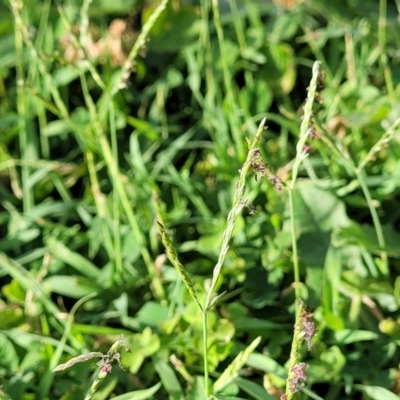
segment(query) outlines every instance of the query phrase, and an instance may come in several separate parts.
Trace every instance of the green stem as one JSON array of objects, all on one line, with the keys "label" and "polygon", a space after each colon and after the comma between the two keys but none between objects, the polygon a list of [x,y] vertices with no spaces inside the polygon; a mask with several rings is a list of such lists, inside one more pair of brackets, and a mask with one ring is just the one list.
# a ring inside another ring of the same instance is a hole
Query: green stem
[{"label": "green stem", "polygon": [[209,379],[208,360],[207,356],[208,348],[208,331],[207,329],[208,319],[207,315],[208,311],[207,309],[204,309],[202,313],[203,317],[203,354],[204,370],[205,392],[206,398],[208,398],[210,394],[209,385]]},{"label": "green stem", "polygon": [[[17,97],[18,126],[19,128],[19,142],[21,155],[21,159],[28,160],[31,158],[30,149],[32,145],[30,137],[33,136],[28,134],[27,130],[26,111],[25,77],[24,64],[24,39],[23,35],[25,31],[22,16],[23,5],[21,0],[11,0],[10,3],[14,18],[15,24],[14,35],[15,39],[16,59],[16,75]],[[23,209],[25,213],[30,211],[34,204],[33,199],[33,194],[28,182],[30,175],[30,169],[26,166],[21,166],[22,190],[22,195]]]},{"label": "green stem", "polygon": [[383,233],[382,226],[375,206],[369,190],[365,180],[365,173],[361,170],[355,168],[355,173],[359,182],[365,198],[367,202],[373,222],[376,233],[379,246],[381,250],[380,256],[381,256],[382,265],[380,266],[378,265],[382,274],[387,276],[389,271],[388,268],[388,259],[386,251],[384,250],[385,246],[385,239]]},{"label": "green stem", "polygon": [[293,190],[289,189],[288,191],[289,199],[289,206],[291,218],[290,219],[291,230],[292,250],[292,255],[294,274],[294,282],[295,296],[296,300],[300,300],[300,288],[301,284],[300,279],[300,272],[298,256],[297,240],[296,233],[294,211]]},{"label": "green stem", "polygon": [[380,56],[381,66],[384,72],[384,76],[389,99],[393,106],[397,103],[396,95],[394,89],[392,77],[391,72],[388,65],[387,56],[386,46],[387,40],[386,36],[387,20],[387,0],[380,0],[379,5],[378,35],[378,40],[380,51]]},{"label": "green stem", "polygon": [[301,300],[297,299],[296,304],[296,316],[294,333],[291,347],[291,351],[289,360],[287,385],[286,386],[286,400],[291,400],[294,394],[294,393],[291,389],[291,380],[294,376],[293,370],[294,366],[298,363],[299,357],[300,347],[303,341],[302,331],[297,327],[301,327],[301,317],[304,312],[304,305]]},{"label": "green stem", "polygon": [[242,136],[240,129],[241,125],[239,115],[236,109],[236,104],[235,100],[232,76],[228,63],[229,56],[225,44],[219,9],[218,0],[212,0],[212,4],[214,19],[220,50],[220,60],[222,65],[224,84],[226,92],[227,106],[228,106],[227,115],[232,133],[236,149],[237,156],[241,161],[244,157],[244,150]]},{"label": "green stem", "polygon": [[246,176],[251,172],[253,167],[252,164],[254,157],[255,151],[258,151],[258,144],[261,138],[261,134],[263,131],[266,119],[264,117],[259,126],[253,141],[248,141],[249,147],[246,160],[240,171],[239,181],[237,183],[233,199],[231,211],[229,213],[227,219],[227,226],[223,234],[223,238],[217,263],[214,268],[211,284],[207,292],[203,310],[203,340],[204,362],[205,391],[207,398],[209,395],[209,386],[208,382],[209,376],[207,357],[208,346],[207,341],[208,330],[207,323],[207,314],[213,304],[213,300],[214,290],[217,284],[225,258],[229,249],[229,243],[232,236],[237,218],[245,204],[243,199],[246,189]]},{"label": "green stem", "polygon": [[[114,250],[114,256],[115,266],[118,278],[122,280],[122,251],[121,246],[120,223],[120,204],[117,193],[116,191],[113,191],[113,228]],[[109,101],[109,121],[111,141],[111,145],[114,162],[119,166],[118,155],[118,146],[116,130],[115,121],[115,111],[113,101]]]},{"label": "green stem", "polygon": [[316,92],[317,82],[319,74],[320,62],[316,61],[313,66],[313,73],[309,88],[306,102],[304,108],[304,113],[300,128],[299,139],[296,146],[296,158],[295,158],[292,170],[292,177],[291,182],[288,188],[291,225],[292,249],[292,254],[294,273],[294,282],[296,299],[299,300],[300,296],[300,275],[298,257],[296,232],[293,193],[301,163],[305,160],[308,155],[308,152],[304,150],[305,145],[309,135],[309,129],[312,117],[312,109]]}]

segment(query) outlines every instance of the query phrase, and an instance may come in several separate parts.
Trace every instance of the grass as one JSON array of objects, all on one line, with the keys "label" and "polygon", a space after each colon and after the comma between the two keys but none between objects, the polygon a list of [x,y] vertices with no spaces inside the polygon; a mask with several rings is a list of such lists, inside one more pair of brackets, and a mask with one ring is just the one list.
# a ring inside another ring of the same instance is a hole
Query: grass
[{"label": "grass", "polygon": [[[245,1],[159,2],[65,2],[58,7],[49,0],[40,3],[11,0],[1,3],[0,76],[0,217],[2,237],[0,241],[0,350],[0,397],[6,399],[219,399],[393,399],[398,397],[399,333],[399,144],[397,27],[398,4],[370,1],[358,2]],[[111,367],[116,360],[124,370]]]}]

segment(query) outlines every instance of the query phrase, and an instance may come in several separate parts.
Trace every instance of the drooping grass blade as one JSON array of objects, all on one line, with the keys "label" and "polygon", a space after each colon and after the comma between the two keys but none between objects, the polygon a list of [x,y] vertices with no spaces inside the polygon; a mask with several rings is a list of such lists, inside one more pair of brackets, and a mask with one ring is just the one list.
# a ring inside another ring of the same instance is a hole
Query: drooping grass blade
[{"label": "drooping grass blade", "polygon": [[63,364],[58,365],[57,367],[53,369],[53,372],[64,370],[72,366],[77,363],[84,362],[93,358],[98,357],[104,357],[104,355],[100,352],[91,352],[84,354],[73,358],[67,362]]}]

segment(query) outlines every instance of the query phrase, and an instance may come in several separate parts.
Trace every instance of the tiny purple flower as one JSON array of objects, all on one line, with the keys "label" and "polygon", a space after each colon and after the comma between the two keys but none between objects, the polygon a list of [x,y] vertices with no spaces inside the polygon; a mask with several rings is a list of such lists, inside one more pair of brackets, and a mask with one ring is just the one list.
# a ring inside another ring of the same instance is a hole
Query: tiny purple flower
[{"label": "tiny purple flower", "polygon": [[302,362],[297,364],[292,368],[291,373],[295,376],[289,380],[289,384],[290,390],[294,393],[295,393],[301,389],[304,385],[307,380],[307,377],[305,373],[309,366],[308,364]]}]

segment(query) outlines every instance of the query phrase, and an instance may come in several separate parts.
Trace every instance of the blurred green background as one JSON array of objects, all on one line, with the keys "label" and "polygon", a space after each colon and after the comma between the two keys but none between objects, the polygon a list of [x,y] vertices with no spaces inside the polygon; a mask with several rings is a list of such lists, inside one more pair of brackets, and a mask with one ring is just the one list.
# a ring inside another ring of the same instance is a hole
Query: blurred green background
[{"label": "blurred green background", "polygon": [[400,110],[399,1],[257,0],[169,0],[158,17],[158,2],[133,0],[51,1],[0,0],[0,382],[8,399],[84,399],[96,363],[80,363],[63,372],[51,372],[56,365],[87,351],[106,351],[122,332],[132,354],[120,353],[126,373],[115,366],[93,398],[203,400],[202,316],[173,266],[168,261],[153,219],[163,221],[200,299],[204,298],[217,259],[240,169],[247,155],[247,138],[252,139],[261,119],[268,118],[259,148],[266,164],[286,185],[281,192],[258,174],[248,178],[246,198],[258,213],[246,208],[238,219],[217,291],[224,294],[209,316],[209,351],[206,358],[214,381],[237,355],[259,335],[263,339],[233,382],[215,395],[217,399],[278,399],[284,390],[294,322],[294,303],[291,231],[287,192],[312,65],[318,59],[325,76],[320,79],[313,117],[313,139],[294,191],[296,233],[301,269],[301,296],[314,315],[318,331],[310,352],[302,348],[300,357],[310,365],[305,388],[294,399],[397,399],[400,392],[400,312],[400,136],[398,130]]}]

